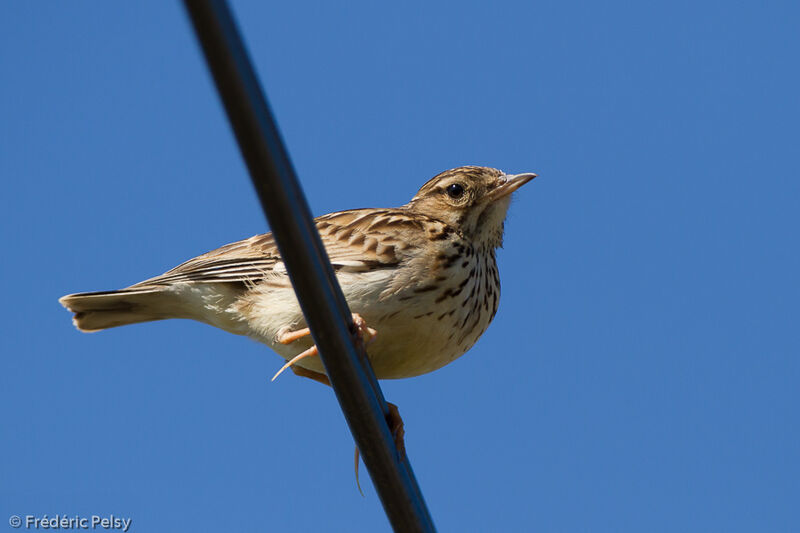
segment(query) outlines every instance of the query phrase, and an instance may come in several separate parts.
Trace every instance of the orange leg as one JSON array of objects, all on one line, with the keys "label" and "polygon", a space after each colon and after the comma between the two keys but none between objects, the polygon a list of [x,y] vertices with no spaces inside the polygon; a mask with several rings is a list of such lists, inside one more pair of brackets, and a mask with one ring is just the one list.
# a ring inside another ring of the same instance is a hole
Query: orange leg
[{"label": "orange leg", "polygon": [[294,366],[290,368],[294,373],[299,376],[308,378],[328,386],[332,386],[327,375],[317,372],[303,368],[303,367]]},{"label": "orange leg", "polygon": [[278,334],[278,341],[282,344],[289,344],[303,337],[310,335],[310,328],[303,328],[292,332],[289,328],[285,327],[280,330]]}]

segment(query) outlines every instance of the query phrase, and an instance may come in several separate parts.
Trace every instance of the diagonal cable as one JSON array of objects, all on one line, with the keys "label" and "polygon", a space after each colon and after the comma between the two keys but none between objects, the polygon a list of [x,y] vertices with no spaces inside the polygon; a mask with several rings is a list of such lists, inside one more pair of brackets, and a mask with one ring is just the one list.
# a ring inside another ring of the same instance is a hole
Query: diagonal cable
[{"label": "diagonal cable", "polygon": [[351,315],[311,216],[309,208],[231,12],[224,0],[183,0],[214,79],[254,185],[329,378],[388,518],[395,531],[435,532],[432,520],[407,458],[399,456],[386,420],[388,409],[382,393],[362,346],[354,340]]}]

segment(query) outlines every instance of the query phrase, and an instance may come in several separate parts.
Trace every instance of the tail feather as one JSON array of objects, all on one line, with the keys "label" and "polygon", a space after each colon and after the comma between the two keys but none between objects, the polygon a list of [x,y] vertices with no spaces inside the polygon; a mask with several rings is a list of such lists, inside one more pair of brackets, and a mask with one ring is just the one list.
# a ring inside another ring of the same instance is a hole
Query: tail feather
[{"label": "tail feather", "polygon": [[73,320],[74,325],[80,330],[86,332],[91,332],[124,325],[173,318],[182,318],[176,305],[175,296],[169,291],[159,287],[138,289],[126,289],[115,291],[80,293],[67,295],[59,299],[60,303],[71,312],[75,313]]}]

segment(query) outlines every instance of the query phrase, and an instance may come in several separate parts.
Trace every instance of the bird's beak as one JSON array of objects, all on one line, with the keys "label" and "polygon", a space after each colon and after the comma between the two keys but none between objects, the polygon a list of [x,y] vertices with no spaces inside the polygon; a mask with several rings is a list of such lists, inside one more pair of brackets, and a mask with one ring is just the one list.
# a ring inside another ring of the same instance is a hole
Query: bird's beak
[{"label": "bird's beak", "polygon": [[493,201],[499,198],[504,197],[509,195],[536,177],[538,175],[534,173],[521,173],[523,174],[509,175],[504,175],[500,178],[501,184],[487,194],[489,200]]}]

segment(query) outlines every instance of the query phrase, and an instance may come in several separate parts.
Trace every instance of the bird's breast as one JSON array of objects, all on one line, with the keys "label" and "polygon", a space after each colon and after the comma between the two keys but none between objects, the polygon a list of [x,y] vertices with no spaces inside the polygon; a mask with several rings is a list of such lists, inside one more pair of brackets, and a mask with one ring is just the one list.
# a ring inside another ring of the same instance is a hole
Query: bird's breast
[{"label": "bird's breast", "polygon": [[[437,254],[435,260],[425,268],[410,261],[391,269],[385,268],[362,272],[338,272],[337,276],[352,312],[360,314],[369,326],[378,332],[376,338],[366,347],[377,378],[382,379],[406,378],[428,373],[450,363],[470,349],[484,332],[495,315],[499,302],[499,279],[493,250],[484,252],[465,245],[451,247]],[[288,359],[308,348],[313,341],[308,337],[288,345],[278,344],[275,339],[281,328],[299,329],[306,325],[292,288],[264,288],[251,294],[252,309],[248,312],[251,336],[269,345],[283,357]],[[318,357],[311,357],[297,363],[316,372],[325,372]]]},{"label": "bird's breast", "polygon": [[466,245],[456,258],[454,252],[440,259],[440,267],[433,278],[402,291],[383,301],[375,314],[368,310],[361,312],[367,322],[379,332],[377,339],[367,348],[378,378],[403,378],[424,374],[445,366],[468,351],[485,331],[496,313],[499,304],[500,288],[494,250],[482,253]]}]

